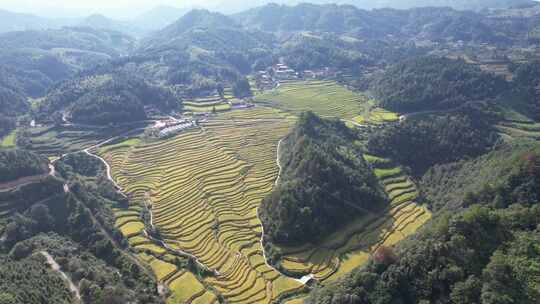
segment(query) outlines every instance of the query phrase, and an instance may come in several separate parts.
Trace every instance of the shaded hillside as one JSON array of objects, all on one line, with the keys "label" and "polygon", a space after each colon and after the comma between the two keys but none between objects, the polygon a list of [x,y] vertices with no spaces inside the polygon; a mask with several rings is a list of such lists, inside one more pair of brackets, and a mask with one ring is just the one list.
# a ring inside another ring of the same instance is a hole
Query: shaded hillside
[{"label": "shaded hillside", "polygon": [[[505,202],[513,201],[517,202],[534,201],[523,191],[521,195],[516,194],[523,189],[516,188],[514,183],[521,183],[519,176],[520,171],[531,169],[529,161],[534,160],[534,151],[539,154],[539,149],[535,143],[514,143],[509,145],[502,145],[490,152],[477,158],[460,160],[453,163],[433,166],[422,177],[420,185],[424,196],[433,210],[450,209],[456,209],[462,206],[473,203],[480,197],[484,200],[488,200],[488,196],[499,207],[504,206]],[[530,192],[538,196],[540,192],[538,189]],[[528,187],[524,182],[523,188]]]},{"label": "shaded hillside", "polygon": [[295,128],[282,144],[280,159],[282,167],[281,177],[277,186],[263,201],[260,211],[267,238],[270,242],[283,243],[296,243],[314,242],[355,218],[384,209],[387,204],[384,192],[362,156],[361,150],[356,146],[356,135],[340,121],[324,120],[309,112],[302,114]]},{"label": "shaded hillside", "polygon": [[12,149],[0,149],[0,182],[6,182],[15,180],[22,177],[45,174],[45,173],[49,172],[48,164],[48,160],[44,157],[38,155],[24,150]]},{"label": "shaded hillside", "polygon": [[515,98],[512,103],[513,106],[523,113],[537,120],[540,119],[540,61],[534,61],[526,64],[519,65],[515,67],[513,83],[515,84],[514,90],[514,94],[522,98]]},{"label": "shaded hillside", "polygon": [[176,86],[186,95],[211,94],[216,91],[218,84],[227,87],[231,87],[237,82],[244,79],[244,75],[251,72],[251,66],[258,57],[271,55],[271,44],[274,40],[273,35],[249,31],[244,29],[230,18],[224,15],[203,10],[192,10],[174,23],[141,42],[140,46],[132,57],[114,64],[116,70],[136,69],[138,75],[144,73],[146,78]]},{"label": "shaded hillside", "polygon": [[104,75],[90,77],[81,77],[61,83],[51,90],[41,105],[38,115],[57,114],[53,117],[58,123],[60,113],[68,113],[74,122],[90,124],[102,124],[126,122],[144,120],[146,116],[145,106],[151,107],[156,111],[168,112],[179,109],[180,103],[168,89],[152,85],[139,78],[122,74]]},{"label": "shaded hillside", "polygon": [[[13,116],[26,112],[29,108],[29,104],[27,102],[26,98],[19,92],[13,90],[9,88],[4,87],[0,85],[0,115]],[[0,69],[0,77],[2,72]]]},{"label": "shaded hillside", "polygon": [[368,143],[369,150],[378,155],[383,155],[411,168],[414,175],[421,175],[433,165],[447,163],[470,157],[475,157],[487,152],[497,141],[499,137],[490,123],[491,117],[472,107],[467,107],[462,110],[447,114],[421,116],[408,119],[403,123],[379,130],[370,135]]},{"label": "shaded hillside", "polygon": [[374,81],[372,89],[380,100],[383,107],[400,112],[411,112],[431,110],[440,110],[456,108],[470,101],[481,101],[495,98],[507,90],[509,86],[503,78],[483,72],[478,68],[468,64],[461,60],[432,57],[421,57],[406,60],[385,70],[381,76]]}]

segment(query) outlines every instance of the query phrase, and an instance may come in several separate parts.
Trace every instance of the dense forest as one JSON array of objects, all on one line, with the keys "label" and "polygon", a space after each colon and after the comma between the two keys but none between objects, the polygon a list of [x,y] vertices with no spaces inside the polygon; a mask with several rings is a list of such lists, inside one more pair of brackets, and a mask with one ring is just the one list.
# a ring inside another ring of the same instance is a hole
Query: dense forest
[{"label": "dense forest", "polygon": [[[437,211],[445,209],[454,209],[458,208],[466,201],[474,201],[474,194],[481,190],[485,193],[496,193],[493,188],[504,189],[507,182],[511,180],[509,176],[516,176],[520,169],[521,171],[525,160],[532,157],[531,151],[539,151],[534,143],[513,143],[495,146],[497,147],[480,157],[468,159],[462,159],[452,163],[436,165],[430,168],[420,179],[420,186],[422,190],[424,199],[426,200],[432,210]],[[513,198],[517,202],[521,200]],[[509,190],[506,194],[511,194]],[[504,198],[500,197],[497,200]]]},{"label": "dense forest", "polygon": [[517,102],[520,109],[535,119],[540,119],[540,61],[534,61],[532,62],[511,67],[514,71],[515,77],[513,80],[516,85],[513,92],[520,97]]},{"label": "dense forest", "polygon": [[123,74],[116,74],[112,75],[102,75],[78,78],[60,83],[51,90],[45,100],[41,103],[38,115],[42,116],[68,110],[74,122],[93,124],[101,124],[127,122],[146,119],[145,106],[149,106],[158,111],[168,112],[180,109],[180,103],[171,91],[165,88],[149,84],[145,81],[137,77]]},{"label": "dense forest", "polygon": [[502,78],[483,72],[478,68],[468,64],[464,61],[433,57],[422,57],[406,60],[385,70],[381,77],[375,80],[373,84],[373,90],[380,100],[383,107],[400,112],[415,112],[419,111],[452,109],[471,101],[480,101],[495,98],[507,90],[508,86],[507,82]]},{"label": "dense forest", "polygon": [[[395,160],[413,169],[413,173],[420,175],[435,164],[442,164],[480,155],[486,152],[497,143],[499,135],[494,130],[490,124],[490,117],[474,107],[466,107],[455,112],[444,114],[439,114],[422,115],[406,119],[403,123],[379,130],[370,135],[368,146],[369,150],[378,155],[382,155]],[[417,155],[422,155],[421,159]]]},{"label": "dense forest", "polygon": [[48,160],[44,157],[28,151],[16,149],[0,149],[0,182],[5,182],[14,180],[23,177],[44,174],[49,171],[48,164]]},{"label": "dense forest", "polygon": [[387,204],[387,199],[380,185],[363,158],[355,133],[339,121],[325,120],[310,112],[302,114],[294,129],[283,143],[280,159],[283,168],[278,186],[264,200],[261,207],[261,216],[269,242],[299,244],[307,242],[315,242],[354,218],[384,209]]},{"label": "dense forest", "polygon": [[515,168],[504,184],[489,191],[478,191],[467,200],[466,208],[458,212],[444,211],[414,237],[404,242],[395,250],[387,248],[380,250],[366,266],[352,273],[341,281],[314,292],[308,303],[532,303],[537,303],[540,298],[537,287],[540,240],[539,175],[538,153],[514,163]]}]

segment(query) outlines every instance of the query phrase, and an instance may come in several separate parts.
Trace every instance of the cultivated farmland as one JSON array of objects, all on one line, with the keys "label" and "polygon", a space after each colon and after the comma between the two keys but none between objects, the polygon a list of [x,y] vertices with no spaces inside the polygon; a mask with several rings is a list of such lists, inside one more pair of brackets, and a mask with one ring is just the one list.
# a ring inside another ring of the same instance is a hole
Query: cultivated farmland
[{"label": "cultivated farmland", "polygon": [[146,124],[142,122],[113,127],[106,126],[104,127],[73,125],[56,126],[32,128],[26,129],[24,133],[28,136],[29,144],[28,149],[47,156],[52,157],[59,156],[67,153],[79,151],[95,145],[108,139],[115,135],[125,134],[126,132],[137,133],[141,133]]},{"label": "cultivated farmland", "polygon": [[332,81],[301,81],[295,82],[284,83],[275,89],[256,96],[255,101],[259,103],[264,104],[279,108],[292,113],[297,114],[307,110],[310,110],[322,117],[334,117],[348,120],[352,120],[360,116],[366,116],[374,103],[365,95],[351,91],[340,85]]},{"label": "cultivated farmland", "polygon": [[[200,124],[200,128],[189,130],[169,139],[144,142],[130,140],[100,148],[98,152],[111,165],[113,177],[131,198],[129,208],[115,210],[116,224],[143,261],[150,265],[159,281],[170,290],[168,303],[213,303],[222,297],[230,303],[269,303],[285,295],[302,289],[301,283],[282,274],[267,264],[260,241],[263,231],[257,213],[261,201],[272,189],[278,174],[277,157],[278,142],[287,135],[296,120],[295,115],[305,110],[312,110],[320,115],[376,125],[397,120],[397,114],[373,107],[372,103],[364,96],[327,81],[286,83],[272,92],[257,96],[257,102],[273,106],[223,112]],[[382,245],[390,246],[411,234],[431,217],[427,209],[415,203],[417,195],[416,187],[397,165],[388,160],[366,155],[366,160],[372,164],[374,172],[384,185],[392,204],[383,214],[371,214],[355,221],[319,243],[295,248],[279,248],[283,255],[276,265],[299,276],[310,274],[322,283],[331,282],[367,261],[371,253]],[[188,269],[178,264],[178,258],[196,264],[199,270]],[[148,230],[157,231],[159,240],[149,236]],[[201,267],[207,271],[204,276],[200,272]]]},{"label": "cultivated farmland", "polygon": [[7,135],[3,137],[0,141],[0,148],[10,148],[15,146],[16,134],[16,130],[13,130]]},{"label": "cultivated farmland", "polygon": [[389,160],[367,155],[365,159],[372,164],[375,173],[383,185],[391,201],[390,207],[381,214],[371,214],[354,222],[337,232],[329,236],[318,244],[311,244],[295,248],[281,248],[283,256],[279,264],[287,271],[300,274],[311,273],[318,281],[329,282],[333,281],[367,261],[371,253],[375,251],[381,246],[392,246],[409,235],[413,234],[417,229],[431,218],[431,213],[423,206],[418,205],[415,201],[418,195],[416,186],[404,173]]},{"label": "cultivated farmland", "polygon": [[[285,293],[299,289],[302,285],[295,280],[283,276],[266,264],[260,242],[262,228],[257,216],[257,209],[262,199],[272,188],[278,173],[276,162],[277,144],[288,132],[295,119],[270,108],[256,108],[251,110],[227,112],[203,124],[200,129],[191,130],[165,141],[143,144],[132,147],[125,145],[112,149],[102,148],[102,154],[112,166],[113,176],[120,185],[132,198],[133,205],[129,209],[116,210],[117,224],[134,248],[141,250],[141,259],[150,264],[159,280],[173,292],[169,303],[202,303],[216,301],[219,294],[231,303],[268,303]],[[166,259],[166,252],[183,252],[193,256],[202,264],[216,273],[204,278],[185,273]],[[139,215],[145,204],[149,204],[152,215],[152,222],[160,232],[167,248],[153,242],[142,232],[145,226]]]}]

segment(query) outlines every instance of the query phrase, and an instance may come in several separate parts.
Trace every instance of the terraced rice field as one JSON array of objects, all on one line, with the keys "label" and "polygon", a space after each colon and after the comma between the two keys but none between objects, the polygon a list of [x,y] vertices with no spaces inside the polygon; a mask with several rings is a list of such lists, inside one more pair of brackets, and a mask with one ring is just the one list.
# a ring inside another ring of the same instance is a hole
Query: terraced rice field
[{"label": "terraced rice field", "polygon": [[[378,109],[371,111],[369,103],[364,98],[330,82],[310,82],[307,90],[312,93],[317,91],[324,96],[315,97],[316,107],[306,93],[285,93],[296,99],[278,109],[259,107],[247,110],[225,112],[201,124],[201,128],[187,131],[167,140],[148,143],[119,144],[102,147],[98,152],[111,164],[113,177],[131,198],[132,205],[127,209],[115,210],[117,227],[129,238],[130,245],[140,252],[140,258],[152,267],[156,276],[172,292],[168,303],[214,303],[220,295],[230,303],[269,303],[285,293],[301,289],[302,283],[282,275],[266,263],[260,241],[263,230],[257,216],[257,209],[262,199],[271,191],[278,173],[276,162],[277,144],[288,132],[296,120],[296,114],[307,108],[336,117],[349,120],[367,111],[368,120],[391,121],[398,115]],[[320,243],[294,248],[281,248],[283,255],[280,263],[283,268],[299,275],[310,274],[321,282],[331,282],[367,261],[371,253],[382,245],[392,245],[411,234],[431,217],[429,211],[414,202],[417,196],[416,187],[403,172],[389,161],[372,156],[366,156],[366,160],[373,163],[375,173],[384,184],[392,203],[385,213],[369,215],[352,223]],[[179,252],[183,256],[190,255],[216,274],[203,279],[176,267],[173,259]],[[152,241],[145,232],[145,227],[141,215],[147,207],[151,212],[152,223],[159,229],[164,243]],[[331,101],[337,99],[336,95],[343,97],[346,93],[356,100],[340,101],[334,105]],[[280,87],[294,89],[296,82]],[[333,89],[338,92],[327,93]]]},{"label": "terraced rice field", "polygon": [[334,117],[349,120],[359,117],[368,115],[370,109],[374,103],[367,96],[353,92],[343,87],[332,81],[297,81],[282,84],[277,88],[271,91],[266,92],[255,97],[256,102],[273,106],[279,108],[297,115],[303,111],[310,110],[319,115],[325,117]]},{"label": "terraced rice field", "polygon": [[216,95],[199,98],[195,98],[190,100],[186,100],[183,102],[184,110],[187,111],[196,113],[218,111],[216,112],[221,112],[231,110],[231,106],[228,102],[234,102],[235,100],[231,88],[225,88],[223,98],[216,94]]},{"label": "terraced rice field", "polygon": [[523,121],[506,121],[497,126],[497,128],[502,135],[509,140],[519,138],[517,139],[521,139],[540,140],[540,123],[528,120]]},{"label": "terraced rice field", "polygon": [[361,115],[353,118],[354,122],[362,124],[369,123],[379,125],[390,122],[395,122],[399,120],[399,114],[380,108],[375,108],[370,111],[367,115]]},{"label": "terraced rice field", "polygon": [[[283,276],[266,264],[260,242],[262,228],[257,216],[257,209],[262,199],[272,188],[278,173],[276,162],[277,144],[289,131],[295,119],[269,107],[223,113],[203,124],[200,129],[190,130],[164,141],[101,150],[102,156],[111,164],[113,177],[132,199],[132,205],[129,209],[115,210],[117,227],[129,238],[131,246],[142,251],[140,258],[153,266],[155,275],[173,292],[168,303],[214,303],[220,294],[230,303],[270,303],[283,293],[299,289],[302,285],[295,280]],[[217,273],[202,280],[191,273],[176,268],[166,257],[172,251],[180,251],[192,255],[201,263]],[[145,203],[150,205],[153,222],[160,231],[167,248],[150,241],[143,231],[144,225],[139,215]],[[211,289],[201,288],[207,284]]]},{"label": "terraced rice field", "polygon": [[431,213],[424,207],[415,202],[418,195],[416,186],[402,171],[388,160],[366,154],[365,159],[372,164],[374,170],[384,187],[391,201],[389,208],[381,214],[372,214],[351,223],[344,228],[330,236],[318,244],[307,245],[297,248],[280,248],[284,256],[280,262],[282,267],[292,272],[296,272],[301,274],[310,273],[318,280],[324,282],[331,282],[367,261],[371,253],[375,251],[381,246],[392,246],[409,235],[413,234],[417,229],[431,218]]},{"label": "terraced rice field", "polygon": [[31,141],[30,150],[51,157],[56,157],[68,153],[82,150],[97,144],[112,137],[113,136],[123,134],[129,131],[134,131],[145,126],[145,123],[137,123],[130,126],[114,127],[69,126],[58,126],[35,128],[28,129]]},{"label": "terraced rice field", "polygon": [[8,135],[4,136],[0,142],[0,147],[3,148],[10,148],[15,146],[16,132],[16,130],[12,130]]}]

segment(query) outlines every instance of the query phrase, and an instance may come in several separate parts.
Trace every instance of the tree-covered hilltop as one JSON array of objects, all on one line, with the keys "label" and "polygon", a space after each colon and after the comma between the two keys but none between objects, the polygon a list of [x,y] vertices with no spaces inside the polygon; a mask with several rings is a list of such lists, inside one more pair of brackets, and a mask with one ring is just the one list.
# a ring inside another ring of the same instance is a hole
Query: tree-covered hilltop
[{"label": "tree-covered hilltop", "polygon": [[472,106],[468,106],[452,113],[423,115],[408,118],[402,123],[377,130],[369,135],[368,147],[371,152],[394,160],[412,169],[413,173],[420,176],[429,168],[436,164],[442,164],[456,161],[466,158],[475,157],[485,153],[496,143],[499,137],[491,125],[489,116]]},{"label": "tree-covered hilltop", "polygon": [[514,166],[515,170],[503,184],[488,191],[481,191],[469,196],[469,207],[459,211],[441,211],[429,225],[421,230],[415,237],[403,242],[396,251],[388,248],[378,251],[366,266],[353,272],[336,283],[315,291],[307,302],[316,304],[329,303],[483,303],[487,304],[504,303],[538,303],[540,297],[538,265],[540,261],[540,219],[539,190],[540,165],[538,161],[538,152],[531,152]]},{"label": "tree-covered hilltop", "polygon": [[0,182],[12,181],[22,177],[45,174],[49,171],[47,158],[28,151],[16,149],[0,149]]},{"label": "tree-covered hilltop", "polygon": [[72,303],[74,299],[59,275],[49,269],[41,252],[49,253],[80,289],[83,303],[108,303],[112,304],[131,303],[150,304],[163,302],[157,291],[157,284],[150,270],[141,265],[131,252],[127,250],[127,242],[119,231],[115,228],[112,208],[123,208],[127,203],[126,198],[117,193],[111,182],[106,178],[104,165],[85,153],[66,156],[66,160],[60,160],[55,163],[57,176],[51,176],[30,184],[6,190],[0,193],[0,203],[2,210],[0,217],[0,279],[0,300],[5,300],[9,303],[51,303]]},{"label": "tree-covered hilltop", "polygon": [[5,115],[13,116],[24,113],[29,110],[30,107],[25,97],[24,92],[19,85],[21,83],[12,81],[11,72],[9,69],[0,68],[0,114]]},{"label": "tree-covered hilltop", "polygon": [[513,84],[515,84],[513,88],[514,94],[521,97],[514,106],[521,108],[521,111],[526,113],[531,117],[535,119],[540,119],[540,61],[532,61],[532,62],[510,67],[514,72]]},{"label": "tree-covered hilltop", "polygon": [[[516,142],[514,143],[501,145],[481,156],[476,158],[462,159],[452,163],[437,165],[430,168],[422,177],[419,183],[423,197],[433,211],[445,209],[456,209],[465,204],[471,204],[477,201],[475,197],[479,195],[485,200],[489,195],[498,207],[503,207],[505,202],[535,201],[527,197],[526,192],[517,193],[525,189],[511,185],[519,181],[519,172],[523,170],[523,166],[529,166],[534,158],[535,153],[539,154],[540,150],[534,142]],[[528,191],[539,195],[540,190]]]},{"label": "tree-covered hilltop", "polygon": [[[0,138],[7,134],[16,127],[16,116],[26,112],[30,108],[28,103],[24,97],[19,93],[8,88],[4,87],[0,84]],[[0,78],[2,73],[0,68]]]},{"label": "tree-covered hilltop", "polygon": [[61,83],[51,90],[44,101],[40,104],[40,108],[37,114],[45,120],[51,117],[44,117],[47,115],[63,112],[68,114],[74,122],[90,124],[103,124],[136,121],[146,119],[145,106],[149,106],[154,110],[166,113],[180,108],[180,103],[169,89],[158,86],[152,85],[137,77],[124,74],[113,74],[111,75],[101,75],[78,78]]},{"label": "tree-covered hilltop", "polygon": [[372,90],[380,100],[383,107],[400,112],[411,112],[433,110],[441,110],[455,108],[471,101],[480,101],[497,97],[508,89],[508,83],[502,78],[482,71],[477,67],[468,64],[463,60],[457,60],[435,57],[421,57],[406,60],[387,69],[372,85]]},{"label": "tree-covered hilltop", "polygon": [[385,208],[387,204],[387,199],[371,170],[363,158],[361,149],[357,145],[357,135],[340,121],[323,119],[310,112],[301,115],[295,128],[281,144],[280,159],[282,170],[278,185],[263,201],[260,212],[268,241],[278,243],[296,243],[315,242],[351,220],[371,212],[376,212]]}]

